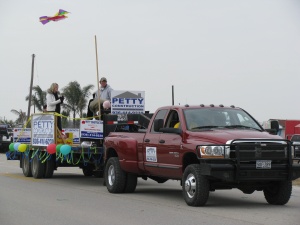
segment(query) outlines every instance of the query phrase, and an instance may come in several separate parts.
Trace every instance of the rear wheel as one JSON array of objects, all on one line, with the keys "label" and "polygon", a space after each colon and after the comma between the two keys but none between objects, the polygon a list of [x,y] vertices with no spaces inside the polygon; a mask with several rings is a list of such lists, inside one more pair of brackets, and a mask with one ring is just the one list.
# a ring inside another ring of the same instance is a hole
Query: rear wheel
[{"label": "rear wheel", "polygon": [[42,178],[44,176],[45,170],[45,164],[41,162],[41,159],[40,161],[39,157],[37,153],[32,160],[31,165],[32,176],[35,178]]},{"label": "rear wheel", "polygon": [[110,158],[109,158],[106,164],[105,171],[105,181],[107,188],[110,193],[120,193],[124,192],[125,187],[126,183],[126,174],[121,168],[119,162],[118,157],[112,157]]},{"label": "rear wheel", "polygon": [[125,193],[131,193],[135,191],[137,184],[137,176],[133,174],[129,174],[129,172],[126,177],[126,184],[124,190]]},{"label": "rear wheel", "polygon": [[30,160],[31,158],[31,152],[29,152],[28,155],[23,153],[22,156],[21,160],[22,160],[21,166],[22,164],[22,170],[25,177],[32,177],[31,164]]},{"label": "rear wheel", "polygon": [[51,156],[51,158],[45,162],[44,168],[45,166],[44,178],[51,178],[53,175],[55,168],[56,164],[55,159],[56,158]]},{"label": "rear wheel", "polygon": [[265,198],[269,204],[276,205],[285,205],[289,200],[292,193],[292,182],[290,181],[285,181],[281,182],[275,182],[273,183],[263,190]]},{"label": "rear wheel", "polygon": [[187,166],[184,172],[182,180],[183,186],[182,184],[183,196],[184,198],[188,206],[201,206],[205,205],[208,199],[209,195],[209,182],[206,177],[200,174],[200,165],[196,164],[192,164],[192,165]]}]

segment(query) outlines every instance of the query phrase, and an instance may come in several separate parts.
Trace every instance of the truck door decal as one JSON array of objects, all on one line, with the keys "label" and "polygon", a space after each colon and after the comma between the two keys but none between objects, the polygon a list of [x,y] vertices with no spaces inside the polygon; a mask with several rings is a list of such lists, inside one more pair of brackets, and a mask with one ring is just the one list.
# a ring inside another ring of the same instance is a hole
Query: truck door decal
[{"label": "truck door decal", "polygon": [[146,161],[151,162],[157,162],[157,152],[156,147],[146,147]]}]

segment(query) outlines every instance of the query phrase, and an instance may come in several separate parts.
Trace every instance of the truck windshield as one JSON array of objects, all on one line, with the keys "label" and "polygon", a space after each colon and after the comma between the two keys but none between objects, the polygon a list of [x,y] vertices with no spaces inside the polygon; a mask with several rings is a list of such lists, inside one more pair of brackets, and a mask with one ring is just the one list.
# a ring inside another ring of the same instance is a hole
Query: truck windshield
[{"label": "truck windshield", "polygon": [[244,111],[240,109],[232,108],[199,108],[195,109],[191,108],[184,110],[184,114],[186,125],[188,130],[209,129],[219,128],[230,129],[253,129],[257,130],[262,131],[261,127],[249,114]]}]

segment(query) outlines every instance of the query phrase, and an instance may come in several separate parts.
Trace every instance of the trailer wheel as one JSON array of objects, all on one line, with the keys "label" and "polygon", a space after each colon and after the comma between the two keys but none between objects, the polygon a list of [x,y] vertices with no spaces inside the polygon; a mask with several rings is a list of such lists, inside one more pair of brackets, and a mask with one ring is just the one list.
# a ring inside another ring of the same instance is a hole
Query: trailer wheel
[{"label": "trailer wheel", "polygon": [[30,160],[31,156],[31,152],[30,151],[28,155],[27,155],[23,153],[22,156],[21,160],[22,160],[21,164],[22,166],[22,170],[25,177],[32,177],[31,164]]},{"label": "trailer wheel", "polygon": [[124,190],[124,193],[133,193],[135,191],[137,184],[137,176],[133,174],[129,174],[129,172],[126,177],[126,182]]},{"label": "trailer wheel", "polygon": [[105,171],[105,181],[107,188],[110,193],[120,193],[124,192],[125,187],[126,183],[126,174],[121,168],[119,162],[118,157],[112,157],[110,158],[109,158],[106,164]]},{"label": "trailer wheel", "polygon": [[46,161],[44,166],[45,168],[44,174],[44,178],[51,178],[53,175],[55,168],[56,164],[55,157],[52,157],[51,155],[51,159],[50,159]]},{"label": "trailer wheel", "polygon": [[95,173],[93,173],[93,169],[89,166],[85,166],[87,167],[83,167],[82,169],[84,176],[91,176]]},{"label": "trailer wheel", "polygon": [[273,183],[263,190],[265,198],[269,204],[276,205],[285,205],[289,200],[292,193],[292,182],[290,181],[285,181],[281,182],[275,182]]},{"label": "trailer wheel", "polygon": [[182,180],[183,185],[182,186],[184,200],[186,201],[187,205],[192,206],[201,206],[205,205],[208,199],[209,195],[209,182],[206,177],[200,174],[200,165],[196,164],[192,164],[192,165],[187,166],[184,172]]},{"label": "trailer wheel", "polygon": [[43,177],[45,172],[45,164],[41,162],[41,159],[40,161],[39,157],[37,153],[32,160],[31,164],[31,168],[32,174],[34,178],[38,179]]},{"label": "trailer wheel", "polygon": [[99,170],[95,171],[94,170],[93,175],[97,178],[103,178],[104,176],[104,171],[102,170],[97,171]]}]

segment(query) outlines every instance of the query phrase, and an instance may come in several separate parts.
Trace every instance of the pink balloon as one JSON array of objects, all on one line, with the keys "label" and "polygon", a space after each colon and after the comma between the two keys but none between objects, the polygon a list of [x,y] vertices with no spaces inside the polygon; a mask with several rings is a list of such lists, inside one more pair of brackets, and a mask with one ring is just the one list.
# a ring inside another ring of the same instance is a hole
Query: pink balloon
[{"label": "pink balloon", "polygon": [[47,147],[47,152],[50,154],[55,154],[56,152],[56,144],[49,144]]},{"label": "pink balloon", "polygon": [[110,101],[106,100],[108,101],[104,101],[103,104],[103,108],[106,109],[107,109],[111,107]]}]

